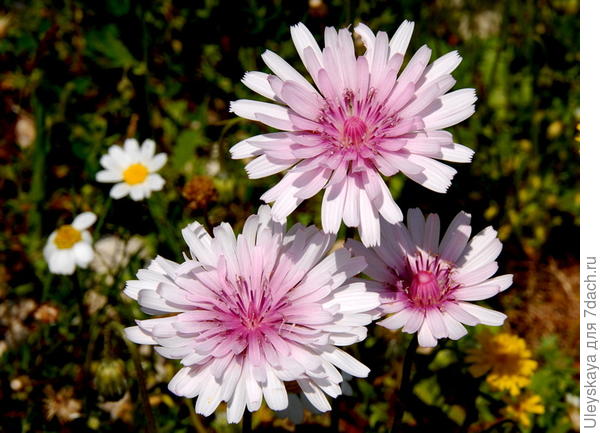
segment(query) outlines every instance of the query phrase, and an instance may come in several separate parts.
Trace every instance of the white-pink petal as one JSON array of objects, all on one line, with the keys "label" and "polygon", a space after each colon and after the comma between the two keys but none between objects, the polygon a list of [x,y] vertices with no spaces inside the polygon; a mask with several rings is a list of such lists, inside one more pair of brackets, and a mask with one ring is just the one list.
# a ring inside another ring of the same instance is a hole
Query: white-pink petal
[{"label": "white-pink petal", "polygon": [[447,145],[440,146],[441,159],[452,162],[462,163],[466,163],[471,162],[474,154],[474,151],[468,147],[455,143]]},{"label": "white-pink petal", "polygon": [[263,53],[262,58],[266,65],[283,81],[293,81],[300,85],[308,91],[315,92],[313,86],[297,71],[282,58],[270,50],[267,50]]},{"label": "white-pink petal", "polygon": [[473,304],[466,302],[459,302],[460,307],[468,313],[478,319],[479,323],[491,326],[498,326],[502,325],[507,317],[506,315],[500,312],[496,311]]},{"label": "white-pink petal", "polygon": [[453,340],[457,340],[465,336],[468,332],[466,328],[458,321],[445,311],[443,314],[445,326],[448,331],[448,337]]},{"label": "white-pink petal", "polygon": [[305,66],[307,62],[305,54],[307,48],[312,50],[320,64],[322,64],[322,57],[320,48],[312,34],[303,23],[299,23],[290,27],[290,30],[292,39],[298,53]]},{"label": "white-pink petal", "polygon": [[263,72],[255,71],[245,73],[241,81],[245,86],[268,99],[275,100],[277,99],[276,95],[268,81],[269,74]]},{"label": "white-pink petal", "polygon": [[475,301],[487,299],[497,294],[500,290],[499,286],[492,284],[486,282],[479,285],[466,287],[462,287],[458,289],[453,292],[453,297],[458,300],[465,301]]},{"label": "white-pink petal", "polygon": [[362,242],[368,247],[378,245],[380,242],[380,223],[378,213],[369,199],[365,190],[359,190],[359,211],[360,219],[359,232]]},{"label": "white-pink petal", "polygon": [[474,103],[477,99],[474,89],[460,89],[442,96],[439,99],[441,105],[431,112],[423,117],[423,121],[425,125],[425,130],[433,130],[442,129],[456,124],[468,118],[474,113],[475,109]]},{"label": "white-pink petal", "polygon": [[264,177],[281,172],[289,168],[298,161],[294,159],[283,160],[270,157],[266,155],[262,155],[247,164],[245,168],[250,179],[255,179]]},{"label": "white-pink petal", "polygon": [[323,199],[321,211],[321,218],[323,229],[326,233],[337,233],[341,224],[342,217],[345,205],[347,185],[348,184],[344,181],[331,185],[327,186]]},{"label": "white-pink petal", "polygon": [[405,55],[407,48],[413,33],[415,23],[410,21],[404,20],[393,36],[390,41],[390,57],[396,54]]},{"label": "white-pink petal", "polygon": [[431,330],[427,321],[424,321],[418,331],[418,342],[420,346],[425,347],[435,347],[437,343],[437,339],[434,336]]},{"label": "white-pink petal", "polygon": [[125,336],[131,341],[138,344],[147,344],[152,345],[156,344],[156,342],[150,333],[141,329],[140,327],[136,326],[131,326],[133,327],[128,327],[124,329]]}]

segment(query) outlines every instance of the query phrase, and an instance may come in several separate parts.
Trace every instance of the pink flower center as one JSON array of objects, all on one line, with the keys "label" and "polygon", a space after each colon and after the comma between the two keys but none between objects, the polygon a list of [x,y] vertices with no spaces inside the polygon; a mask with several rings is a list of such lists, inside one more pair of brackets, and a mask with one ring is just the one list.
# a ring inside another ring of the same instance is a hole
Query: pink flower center
[{"label": "pink flower center", "polygon": [[221,342],[213,351],[214,356],[219,357],[229,352],[245,355],[253,365],[259,365],[266,355],[265,351],[288,348],[288,340],[295,344],[310,343],[320,336],[320,332],[312,330],[313,314],[320,314],[322,307],[315,305],[307,314],[303,309],[303,305],[297,306],[290,301],[282,285],[274,284],[268,276],[252,274],[250,278],[229,273],[224,258],[219,263],[215,274],[208,277],[209,285],[218,282],[219,290],[216,298],[207,300],[203,295],[198,300],[198,309],[201,313],[199,320],[190,312],[191,320],[202,322],[202,326],[207,326],[205,337],[209,340],[213,337]]},{"label": "pink flower center", "polygon": [[367,125],[363,120],[356,116],[353,116],[345,119],[343,127],[343,135],[345,139],[344,141],[346,145],[356,146],[356,145],[360,144],[363,139],[367,129]]},{"label": "pink flower center", "polygon": [[411,299],[415,302],[422,305],[432,305],[440,298],[441,290],[437,279],[430,271],[418,271],[413,277],[408,288],[408,293]]},{"label": "pink flower center", "polygon": [[229,305],[230,313],[234,319],[232,323],[238,323],[232,327],[244,333],[260,332],[265,327],[271,327],[281,322],[282,318],[278,311],[282,306],[282,303],[273,304],[269,299],[267,287],[268,281],[261,281],[259,291],[256,286],[253,288],[244,278],[238,277],[237,284],[232,285],[231,298]]},{"label": "pink flower center", "polygon": [[376,100],[376,89],[358,93],[349,89],[345,89],[343,100],[326,98],[326,102],[317,121],[319,127],[309,132],[320,136],[322,143],[330,149],[330,156],[339,158],[329,162],[334,165],[343,161],[343,165],[350,161],[353,167],[361,171],[365,166],[369,166],[378,153],[380,144],[391,137],[399,137],[414,130],[411,125],[405,129],[400,130],[394,129],[401,120],[398,110],[387,108],[382,101]]},{"label": "pink flower center", "polygon": [[454,265],[446,262],[437,257],[433,257],[426,254],[419,253],[415,260],[408,260],[405,270],[404,275],[401,275],[401,280],[397,284],[398,288],[402,287],[408,297],[415,306],[427,308],[433,306],[437,306],[447,301],[452,299],[452,292],[460,286],[452,278],[452,272]]},{"label": "pink flower center", "polygon": [[262,322],[262,318],[257,315],[253,314],[248,314],[248,315],[244,317],[245,316],[240,317],[240,321],[242,325],[243,326],[249,330],[255,330],[261,326]]}]

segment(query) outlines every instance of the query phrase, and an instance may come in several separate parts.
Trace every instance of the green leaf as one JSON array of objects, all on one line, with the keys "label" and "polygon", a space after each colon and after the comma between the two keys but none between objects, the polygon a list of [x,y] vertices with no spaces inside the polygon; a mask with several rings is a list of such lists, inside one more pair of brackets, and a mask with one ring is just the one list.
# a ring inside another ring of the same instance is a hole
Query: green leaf
[{"label": "green leaf", "polygon": [[117,26],[113,24],[109,24],[99,29],[89,31],[86,36],[86,56],[93,57],[100,55],[104,57],[98,63],[110,68],[123,68],[128,69],[137,64],[136,60],[125,45],[121,42]]},{"label": "green leaf", "polygon": [[185,119],[185,114],[188,107],[187,101],[183,100],[175,100],[177,101],[172,101],[165,103],[165,110],[169,115],[172,119],[179,123],[183,123]]},{"label": "green leaf", "polygon": [[205,139],[199,131],[187,129],[183,131],[177,138],[173,154],[172,161],[173,167],[177,170],[182,170],[185,164],[195,158],[196,154],[196,148],[205,142]]},{"label": "green leaf", "polygon": [[107,8],[109,12],[118,17],[125,15],[129,12],[130,8],[130,0],[107,0]]}]

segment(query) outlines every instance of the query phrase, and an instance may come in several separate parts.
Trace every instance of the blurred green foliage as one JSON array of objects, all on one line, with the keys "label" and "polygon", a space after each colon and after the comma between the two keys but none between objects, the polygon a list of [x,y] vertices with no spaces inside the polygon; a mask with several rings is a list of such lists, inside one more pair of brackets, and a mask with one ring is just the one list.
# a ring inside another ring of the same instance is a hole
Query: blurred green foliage
[{"label": "blurred green foliage", "polygon": [[[48,195],[77,181],[91,182],[98,167],[98,158],[107,146],[129,135],[154,138],[171,155],[172,181],[181,182],[195,174],[205,173],[208,160],[215,159],[218,178],[235,180],[238,200],[255,200],[275,178],[248,183],[240,162],[228,160],[227,149],[240,139],[260,131],[260,126],[231,118],[227,111],[229,100],[255,96],[239,82],[245,70],[265,70],[259,55],[266,48],[274,50],[302,71],[288,32],[289,24],[304,21],[321,41],[324,25],[345,26],[365,20],[372,28],[392,32],[405,17],[418,23],[409,51],[425,43],[432,47],[435,57],[457,48],[465,60],[455,73],[459,87],[476,87],[479,98],[476,115],[452,129],[458,141],[477,150],[473,164],[462,166],[448,195],[442,196],[395,178],[390,184],[402,207],[422,206],[432,210],[446,209],[449,216],[463,207],[499,227],[502,239],[512,239],[520,250],[533,257],[543,256],[547,247],[565,251],[565,238],[571,242],[566,249],[575,255],[577,250],[571,237],[578,224],[578,105],[579,91],[578,2],[566,0],[487,2],[460,0],[449,2],[326,1],[312,8],[304,1],[236,2],[236,13],[229,13],[229,3],[206,1],[195,9],[176,1],[141,2],[106,1],[91,8],[75,0],[60,5],[41,0],[15,3],[5,10],[0,52],[3,62],[4,127],[10,132],[21,112],[35,116],[39,142],[49,146],[48,156],[27,150],[31,164],[20,164],[19,169],[32,170],[46,159],[69,166],[68,183],[50,179],[14,179],[21,191],[35,194],[21,196],[21,200],[35,199],[37,206],[46,206]],[[2,139],[4,146],[14,146],[14,135],[8,132]],[[301,209],[312,215],[316,199]]]},{"label": "blurred green foliage", "polygon": [[[74,431],[140,431],[145,422],[140,409],[128,420],[98,408],[96,391],[87,392],[92,361],[100,359],[107,343],[112,357],[131,358],[115,330],[100,334],[112,322],[129,323],[144,316],[119,296],[123,283],[142,266],[145,258],[136,256],[112,276],[112,282],[96,281],[88,270],[73,279],[49,276],[41,251],[47,236],[57,225],[86,209],[100,215],[94,238],[113,233],[127,240],[132,234],[143,235],[149,252],[177,258],[184,245],[177,231],[193,219],[212,226],[226,220],[239,228],[246,216],[256,210],[260,196],[278,177],[248,181],[242,162],[229,159],[228,149],[238,141],[266,130],[260,125],[233,117],[227,110],[230,100],[257,97],[239,82],[246,70],[266,70],[259,55],[270,48],[303,72],[289,35],[289,26],[302,20],[322,43],[324,26],[342,27],[362,22],[391,34],[405,18],[417,22],[409,54],[425,43],[433,49],[433,58],[457,48],[464,60],[455,73],[458,87],[475,87],[479,98],[475,116],[451,129],[457,141],[476,150],[473,164],[461,165],[448,195],[437,194],[397,176],[387,181],[403,210],[416,206],[440,213],[445,221],[462,208],[473,214],[475,227],[494,224],[512,258],[572,258],[578,256],[579,162],[579,3],[575,0],[442,1],[388,0],[259,1],[105,0],[91,4],[82,0],[5,1],[0,8],[0,88],[2,92],[0,152],[0,300],[15,310],[21,296],[59,306],[59,320],[53,325],[38,325],[27,315],[24,340],[0,356],[0,397],[3,401],[1,431],[72,431],[55,420],[44,421],[43,388],[74,382],[84,415],[69,426]],[[474,407],[480,407],[479,383],[465,372],[463,345],[473,344],[471,337],[434,353],[419,355],[414,401],[406,417],[411,432],[443,427],[452,432],[478,420]],[[170,157],[162,173],[168,186],[145,203],[107,200],[109,188],[94,181],[100,158],[109,146],[130,137],[154,139]],[[361,348],[361,358],[369,359],[375,381],[352,383],[356,396],[342,400],[342,422],[365,431],[386,431],[390,408],[388,400],[398,388],[398,367],[408,341],[400,336],[388,336],[379,330]],[[540,345],[541,367],[531,388],[542,396],[547,407],[532,431],[564,432],[572,429],[564,393],[575,392],[573,361],[561,353],[560,345],[550,337]],[[185,432],[194,425],[186,404],[166,391],[166,378],[173,367],[156,356],[142,354],[145,368],[162,362],[163,378],[149,377],[160,431]],[[203,211],[190,210],[180,193],[185,183],[199,174],[212,176],[219,198]],[[319,198],[312,198],[290,218],[306,224],[320,223]],[[11,379],[28,375],[37,394],[35,403],[12,388]],[[88,312],[81,299],[91,290],[109,301],[99,314]],[[490,396],[481,420],[496,419],[500,400]],[[237,431],[218,416],[209,420],[218,431]],[[137,394],[137,382],[130,380],[133,400]],[[134,377],[133,363],[127,361],[128,377]]]}]

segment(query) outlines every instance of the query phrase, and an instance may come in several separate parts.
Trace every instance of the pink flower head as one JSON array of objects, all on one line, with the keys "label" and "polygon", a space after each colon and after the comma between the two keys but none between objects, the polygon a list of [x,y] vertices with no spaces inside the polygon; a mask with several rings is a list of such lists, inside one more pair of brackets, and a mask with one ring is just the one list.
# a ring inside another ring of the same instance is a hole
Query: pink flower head
[{"label": "pink flower head", "polygon": [[404,21],[390,41],[384,31],[376,35],[361,23],[355,29],[366,47],[364,55],[356,57],[352,35],[347,29],[327,28],[325,32],[325,48],[321,50],[309,30],[301,23],[291,28],[292,38],[300,57],[318,89],[274,52],[267,51],[261,56],[274,75],[253,71],[246,74],[242,80],[244,85],[276,103],[241,100],[232,102],[231,109],[237,115],[285,131],[254,136],[238,143],[230,149],[233,159],[258,157],[245,166],[250,178],[260,178],[290,169],[281,181],[261,197],[266,202],[273,202],[273,218],[282,221],[304,200],[325,189],[322,205],[322,222],[325,233],[337,233],[342,220],[348,227],[358,227],[362,241],[368,246],[378,245],[380,240],[380,215],[391,224],[402,221],[402,214],[380,175],[391,176],[400,171],[413,180],[437,192],[446,192],[456,170],[437,161],[470,162],[474,151],[453,141],[452,135],[442,129],[458,123],[472,115],[476,98],[474,89],[462,89],[446,93],[456,83],[451,74],[462,60],[456,51],[444,55],[428,66],[432,50],[425,46],[420,48],[398,76],[415,23]]},{"label": "pink flower head", "polygon": [[420,346],[434,347],[440,338],[458,339],[468,333],[462,324],[473,326],[479,323],[499,327],[507,317],[503,314],[468,302],[487,299],[508,288],[512,283],[512,274],[491,278],[499,268],[496,259],[503,248],[494,229],[489,226],[471,239],[470,215],[462,212],[454,218],[440,242],[440,222],[437,214],[430,214],[426,220],[419,209],[410,209],[408,213],[408,228],[402,223],[396,225],[382,224],[382,245],[368,249],[358,242],[350,239],[347,244],[352,252],[366,258],[368,264],[365,273],[374,280],[368,286],[380,294],[382,313],[392,315],[377,323],[392,330],[401,329],[407,333],[417,332]]},{"label": "pink flower head", "polygon": [[263,398],[273,410],[284,410],[288,405],[288,395],[283,382],[295,381],[311,404],[322,412],[331,409],[325,394],[335,397],[341,393],[342,376],[337,368],[358,377],[365,377],[370,369],[336,346],[350,345],[366,338],[366,326],[378,316],[379,299],[377,294],[366,289],[366,282],[353,277],[364,269],[366,264],[363,258],[351,256],[348,250],[341,248],[327,255],[335,238],[315,228],[297,224],[286,233],[285,223],[273,221],[269,206],[262,206],[257,214],[248,218],[241,234],[236,237],[229,223],[215,227],[213,238],[196,222],[182,230],[191,255],[181,265],[158,256],[148,268],[138,271],[138,280],[128,281],[125,293],[138,302],[145,313],[169,317],[137,321],[137,325],[126,329],[126,336],[135,343],[156,345],[156,351],[167,358],[180,359],[183,366],[168,385],[174,394],[190,398],[197,396],[196,411],[204,416],[213,413],[221,401],[227,402],[227,418],[229,422],[239,422],[245,409],[257,411]]}]

